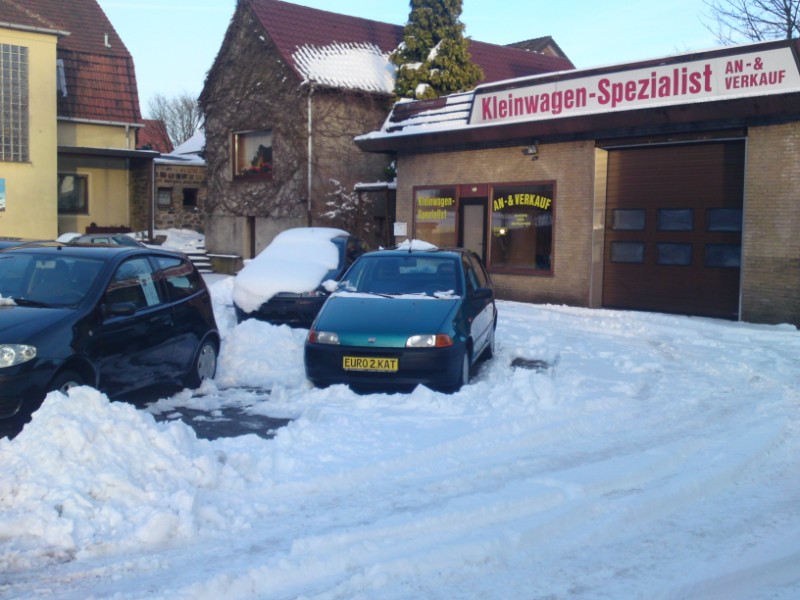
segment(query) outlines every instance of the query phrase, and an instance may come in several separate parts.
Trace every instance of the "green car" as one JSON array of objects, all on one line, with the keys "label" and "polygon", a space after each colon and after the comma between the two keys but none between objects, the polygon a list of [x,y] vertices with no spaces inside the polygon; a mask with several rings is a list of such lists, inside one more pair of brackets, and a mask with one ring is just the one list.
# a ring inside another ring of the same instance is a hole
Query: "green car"
[{"label": "green car", "polygon": [[355,262],[342,279],[336,292],[329,297],[312,325],[306,340],[304,357],[306,376],[314,385],[323,387],[340,382],[358,390],[383,391],[410,389],[420,384],[442,391],[455,391],[468,382],[474,365],[482,357],[490,358],[494,352],[497,315],[490,279],[480,259],[468,250],[427,248],[423,250],[382,250],[363,255]]}]

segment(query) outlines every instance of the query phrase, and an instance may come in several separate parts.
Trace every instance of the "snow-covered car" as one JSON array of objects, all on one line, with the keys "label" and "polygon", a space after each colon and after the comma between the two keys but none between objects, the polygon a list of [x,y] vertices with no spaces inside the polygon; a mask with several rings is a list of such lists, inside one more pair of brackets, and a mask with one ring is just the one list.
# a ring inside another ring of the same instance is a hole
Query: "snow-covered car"
[{"label": "snow-covered car", "polygon": [[210,294],[199,272],[184,255],[160,250],[125,246],[38,245],[6,249],[0,253],[0,427],[18,430],[38,407],[48,392],[89,384],[113,397],[151,385],[174,382],[193,388],[215,375],[220,338],[213,312]]},{"label": "snow-covered car", "polygon": [[306,327],[310,326],[326,299],[348,267],[368,249],[364,241],[341,229],[316,227],[292,228],[281,233],[256,257],[247,263],[234,279],[233,298],[237,321],[253,318],[279,324]]}]

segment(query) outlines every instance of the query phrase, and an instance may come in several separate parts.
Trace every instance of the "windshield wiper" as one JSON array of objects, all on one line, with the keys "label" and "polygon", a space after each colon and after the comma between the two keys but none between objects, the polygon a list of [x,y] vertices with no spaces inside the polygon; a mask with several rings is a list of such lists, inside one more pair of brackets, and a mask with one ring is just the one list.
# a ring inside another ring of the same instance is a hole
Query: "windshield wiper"
[{"label": "windshield wiper", "polygon": [[22,306],[45,307],[50,307],[50,304],[40,301],[23,298],[11,298],[17,305]]}]

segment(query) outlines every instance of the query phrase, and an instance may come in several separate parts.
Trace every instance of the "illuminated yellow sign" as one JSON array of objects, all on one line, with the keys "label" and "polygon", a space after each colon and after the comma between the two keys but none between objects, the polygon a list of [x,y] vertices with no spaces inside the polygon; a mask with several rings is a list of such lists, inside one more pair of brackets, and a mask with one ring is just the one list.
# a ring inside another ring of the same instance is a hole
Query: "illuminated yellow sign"
[{"label": "illuminated yellow sign", "polygon": [[448,218],[449,214],[447,209],[455,206],[455,199],[450,197],[435,197],[431,198],[417,198],[417,210],[416,221],[421,222],[441,221]]},{"label": "illuminated yellow sign", "polygon": [[522,193],[514,193],[504,197],[495,198],[493,204],[494,211],[502,211],[508,208],[523,207],[529,207],[538,208],[544,210],[550,210],[552,206],[552,199],[547,197],[536,194]]}]

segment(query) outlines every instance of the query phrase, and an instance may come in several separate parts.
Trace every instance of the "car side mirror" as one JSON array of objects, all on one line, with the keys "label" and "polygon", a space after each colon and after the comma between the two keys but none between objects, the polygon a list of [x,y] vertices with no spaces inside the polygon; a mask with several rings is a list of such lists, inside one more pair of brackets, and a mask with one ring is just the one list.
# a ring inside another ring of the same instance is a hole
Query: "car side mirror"
[{"label": "car side mirror", "polygon": [[107,304],[103,306],[103,313],[106,318],[118,316],[131,316],[135,314],[136,310],[136,305],[132,302],[120,302],[122,303]]},{"label": "car side mirror", "polygon": [[493,298],[493,290],[490,288],[479,288],[473,293],[473,298],[477,300],[487,300]]}]

